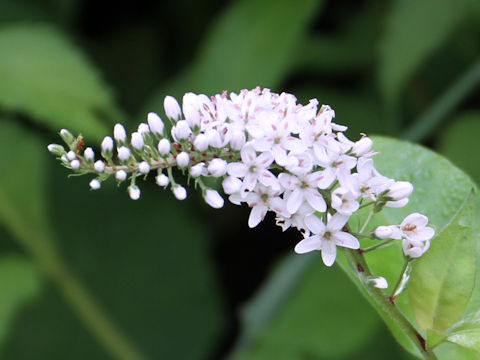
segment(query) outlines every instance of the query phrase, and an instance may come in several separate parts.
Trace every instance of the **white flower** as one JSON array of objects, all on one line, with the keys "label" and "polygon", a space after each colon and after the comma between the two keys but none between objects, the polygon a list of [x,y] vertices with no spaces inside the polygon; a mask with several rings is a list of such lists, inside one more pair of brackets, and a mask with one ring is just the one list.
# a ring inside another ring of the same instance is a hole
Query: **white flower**
[{"label": "white flower", "polygon": [[87,147],[84,152],[84,156],[86,161],[93,161],[94,157],[94,152],[92,148],[91,147]]},{"label": "white flower", "polygon": [[245,145],[246,141],[245,133],[241,131],[234,131],[231,136],[229,142],[232,149],[237,150],[241,150],[241,148]]},{"label": "white flower", "polygon": [[208,204],[212,207],[217,209],[223,207],[224,203],[224,200],[216,190],[209,189],[204,193],[204,198],[207,204]]},{"label": "white flower", "polygon": [[187,167],[190,161],[190,158],[187,152],[180,152],[176,157],[177,165],[181,168]]},{"label": "white flower", "polygon": [[217,177],[221,177],[226,174],[227,168],[227,162],[222,159],[216,158],[212,160],[211,160],[209,164],[207,169],[210,174],[214,177],[219,178]]},{"label": "white flower", "polygon": [[148,174],[150,170],[150,166],[148,162],[144,161],[138,165],[138,166],[140,173],[144,174]]},{"label": "white flower", "polygon": [[76,159],[76,153],[74,151],[70,151],[65,155],[67,155],[67,159],[71,161]]},{"label": "white flower", "polygon": [[396,232],[398,231],[398,227],[392,225],[390,226],[379,226],[376,228],[374,233],[377,238],[381,239],[385,239],[392,238]]},{"label": "white flower", "polygon": [[80,166],[80,161],[78,160],[74,160],[70,162],[70,165],[72,169],[78,169]]},{"label": "white flower", "polygon": [[314,235],[304,239],[297,244],[295,248],[295,251],[300,254],[309,252],[315,250],[321,250],[322,255],[322,259],[325,265],[332,266],[336,258],[336,245],[357,250],[360,246],[359,241],[352,235],[346,232],[341,231],[348,220],[348,216],[337,213],[330,218],[326,225],[315,215],[308,216],[305,220],[307,226]]},{"label": "white flower", "polygon": [[195,128],[195,127],[200,125],[200,114],[197,95],[193,93],[187,93],[183,96],[182,107],[183,113],[185,117],[185,120],[191,128]]},{"label": "white flower", "polygon": [[113,149],[113,140],[111,137],[107,136],[103,139],[103,140],[101,144],[102,151],[105,153],[110,153]]},{"label": "white flower", "polygon": [[333,191],[332,195],[331,202],[332,207],[340,213],[349,216],[359,209],[359,204],[356,200],[356,196],[348,190],[344,188],[340,187]]},{"label": "white flower", "polygon": [[176,185],[173,189],[174,196],[179,200],[183,200],[186,199],[187,196],[187,192],[185,188],[179,185]]},{"label": "white flower", "polygon": [[186,139],[190,136],[192,132],[187,121],[183,120],[179,120],[173,128],[172,126],[172,135],[174,139],[181,140]]},{"label": "white flower", "polygon": [[98,179],[94,179],[90,181],[89,185],[92,190],[96,190],[100,188],[101,186],[101,184],[99,180]]},{"label": "white flower", "polygon": [[167,176],[164,174],[161,173],[156,176],[156,183],[160,186],[167,186],[169,183],[170,182],[168,176]]},{"label": "white flower", "polygon": [[268,170],[267,169],[274,160],[272,154],[269,152],[264,152],[257,157],[255,150],[248,144],[241,149],[241,156],[242,162],[237,162],[228,164],[227,169],[228,174],[235,177],[244,178],[242,188],[242,190],[253,190],[258,181],[266,186],[270,186],[274,188],[279,188],[278,181],[273,173]]},{"label": "white flower", "polygon": [[131,199],[134,200],[138,200],[140,197],[141,193],[139,188],[135,185],[130,185],[128,188],[128,192]]},{"label": "white flower", "polygon": [[222,185],[223,189],[226,194],[233,194],[239,192],[242,186],[242,181],[239,179],[233,176],[228,176],[223,180]]},{"label": "white flower", "polygon": [[100,173],[104,171],[105,169],[105,163],[101,160],[97,160],[94,164],[94,168],[96,171]]},{"label": "white flower", "polygon": [[351,150],[351,152],[357,156],[363,156],[368,153],[371,149],[373,145],[373,141],[368,137],[365,136],[355,143],[354,144]]},{"label": "white flower", "polygon": [[391,185],[387,194],[386,195],[391,198],[395,201],[401,200],[410,196],[413,191],[413,186],[410,182],[404,181],[397,181]]},{"label": "white flower", "polygon": [[118,123],[114,127],[114,137],[116,141],[121,143],[126,141],[126,133],[125,129],[123,125]]},{"label": "white flower", "polygon": [[420,241],[413,241],[409,239],[404,239],[402,242],[402,246],[405,256],[408,256],[412,258],[417,258],[421,256],[429,249],[430,245],[430,240]]},{"label": "white flower", "polygon": [[255,191],[251,192],[246,196],[245,200],[252,209],[248,221],[248,226],[252,228],[258,225],[264,218],[269,209],[271,209],[276,212],[285,215],[286,212],[285,207],[285,202],[279,196],[280,192],[264,186],[260,184],[256,186]]},{"label": "white flower", "polygon": [[131,134],[131,143],[134,148],[138,150],[142,150],[144,146],[144,141],[142,133],[136,132],[135,132]]},{"label": "white flower", "polygon": [[160,140],[158,144],[158,150],[160,154],[161,155],[165,155],[169,153],[171,149],[171,145],[169,140],[165,138],[164,138]]},{"label": "white flower", "polygon": [[404,237],[414,241],[426,241],[432,239],[435,234],[434,229],[426,226],[428,223],[428,218],[424,215],[417,213],[412,213],[405,218],[400,225],[400,229],[403,233]]},{"label": "white flower", "polygon": [[171,96],[166,96],[164,100],[164,106],[165,112],[168,118],[169,118],[173,121],[176,121],[180,119],[181,115],[181,110],[179,105],[176,99]]},{"label": "white flower", "polygon": [[207,150],[208,146],[209,146],[209,142],[208,138],[205,134],[201,133],[202,134],[198,134],[195,139],[193,144],[196,149],[197,150],[202,152],[203,151]]},{"label": "white flower", "polygon": [[121,147],[117,149],[118,157],[120,161],[124,162],[128,161],[131,155],[131,152],[129,148],[125,146],[121,146]]},{"label": "white flower", "polygon": [[149,127],[152,133],[156,134],[157,135],[163,135],[164,125],[159,115],[153,112],[149,112],[147,116],[147,119]]},{"label": "white flower", "polygon": [[190,175],[195,178],[200,177],[198,176],[206,175],[207,173],[205,167],[205,163],[198,163],[190,168]]},{"label": "white flower", "polygon": [[127,176],[127,172],[123,170],[118,170],[115,174],[116,179],[120,181],[122,181],[126,180]]}]

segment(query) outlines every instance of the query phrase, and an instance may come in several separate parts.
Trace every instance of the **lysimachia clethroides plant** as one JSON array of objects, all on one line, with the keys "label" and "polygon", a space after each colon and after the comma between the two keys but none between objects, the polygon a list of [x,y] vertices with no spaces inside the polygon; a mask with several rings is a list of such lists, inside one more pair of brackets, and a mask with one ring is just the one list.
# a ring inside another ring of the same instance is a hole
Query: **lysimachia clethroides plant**
[{"label": "lysimachia clethroides plant", "polygon": [[[212,96],[185,93],[181,106],[171,95],[164,99],[165,114],[170,123],[167,127],[157,113],[149,113],[146,120],[129,137],[123,125],[117,123],[113,130],[113,138],[107,135],[101,143],[101,153],[97,155],[92,147],[85,147],[82,136],[73,136],[66,128],[59,132],[68,148],[55,144],[48,145],[48,150],[58,157],[62,165],[78,174],[91,174],[90,189],[99,190],[103,182],[112,177],[119,183],[127,182],[127,193],[135,201],[142,195],[137,181],[154,171],[157,185],[170,189],[178,201],[187,198],[187,191],[174,176],[173,168],[179,169],[201,192],[206,203],[215,208],[223,208],[225,198],[237,205],[247,204],[251,209],[248,221],[250,227],[256,227],[270,210],[275,214],[276,222],[282,229],[296,228],[299,232],[299,240],[294,249],[299,254],[318,251],[324,264],[331,267],[338,259],[337,251],[343,250],[351,270],[382,311],[402,330],[413,345],[413,353],[422,358],[435,358],[435,354],[427,346],[425,337],[397,307],[395,301],[407,285],[414,260],[426,254],[436,233],[425,214],[416,209],[397,223],[382,223],[381,213],[387,208],[401,208],[407,205],[415,186],[404,179],[393,179],[383,175],[375,168],[374,159],[376,154],[372,138],[362,134],[358,140],[352,141],[344,134],[348,127],[334,123],[335,111],[325,104],[320,106],[316,98],[305,105],[297,104],[296,96],[286,93],[279,94],[258,87],[252,90],[243,90],[238,93],[223,93]],[[404,261],[404,267],[398,270],[398,279],[387,294],[388,283],[383,274],[373,274],[368,263],[366,254],[394,244]],[[220,179],[223,195],[216,189],[207,186],[209,177]],[[366,214],[353,221],[355,213]]]}]

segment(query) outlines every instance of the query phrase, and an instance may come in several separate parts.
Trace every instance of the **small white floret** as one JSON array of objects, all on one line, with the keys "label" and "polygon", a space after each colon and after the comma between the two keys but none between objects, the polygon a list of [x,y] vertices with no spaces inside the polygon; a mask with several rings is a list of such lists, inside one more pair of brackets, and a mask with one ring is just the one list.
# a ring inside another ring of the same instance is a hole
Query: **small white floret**
[{"label": "small white floret", "polygon": [[149,133],[150,131],[149,125],[145,123],[140,123],[138,127],[137,132],[143,135],[144,134]]},{"label": "small white floret", "polygon": [[227,162],[222,159],[216,158],[211,161],[210,162],[207,169],[210,174],[214,177],[221,177],[226,174],[227,168]]},{"label": "small white floret", "polygon": [[131,143],[134,148],[138,150],[142,150],[144,146],[144,141],[142,133],[138,132],[135,132],[131,134]]},{"label": "small white floret", "polygon": [[185,188],[179,185],[178,185],[173,188],[174,197],[175,196],[178,200],[182,200],[186,199],[187,195],[187,192]]},{"label": "small white floret", "polygon": [[121,146],[123,147],[118,148],[118,156],[119,160],[124,162],[128,160],[129,160],[130,156],[131,156],[131,152],[129,148],[125,146]]},{"label": "small white floret", "polygon": [[176,139],[180,140],[187,139],[190,135],[192,133],[188,123],[184,120],[181,120],[177,122],[177,123],[172,129],[172,133]]},{"label": "small white floret", "polygon": [[163,135],[164,125],[159,115],[153,112],[149,112],[147,116],[147,119],[151,132],[157,135]]},{"label": "small white floret", "polygon": [[78,169],[80,166],[80,161],[75,159],[76,160],[71,161],[70,164],[71,168],[74,169]]},{"label": "small white floret", "polygon": [[72,161],[72,160],[76,159],[76,153],[73,151],[69,151],[67,154],[67,156],[68,160]]},{"label": "small white floret", "polygon": [[195,178],[199,177],[200,176],[205,175],[206,171],[205,170],[205,164],[203,163],[198,163],[190,168],[190,175]]},{"label": "small white floret", "polygon": [[101,145],[102,151],[108,153],[112,151],[113,149],[113,140],[110,136],[106,136],[103,140]]},{"label": "small white floret", "polygon": [[181,115],[181,110],[179,105],[176,99],[171,96],[166,96],[164,100],[164,107],[166,115],[170,118],[170,119],[175,121],[180,119]]},{"label": "small white floret", "polygon": [[165,138],[163,139],[161,139],[158,144],[158,150],[161,155],[165,155],[169,153],[171,149],[171,145],[169,140]]},{"label": "small white floret", "polygon": [[122,181],[126,180],[127,176],[127,172],[123,170],[118,170],[115,174],[116,179],[120,181]]},{"label": "small white floret", "polygon": [[233,194],[239,192],[242,186],[243,182],[239,179],[233,176],[229,176],[222,182],[222,186],[226,194]]},{"label": "small white floret", "polygon": [[64,155],[65,154],[65,150],[63,147],[63,146],[56,144],[51,144],[47,146],[49,152],[55,155],[60,156]]},{"label": "small white floret", "polygon": [[391,197],[394,201],[402,200],[408,197],[413,191],[413,186],[410,182],[404,181],[398,181],[391,185],[387,194],[387,196]]},{"label": "small white floret", "polygon": [[214,208],[222,208],[224,204],[224,200],[216,190],[209,189],[204,193],[204,198],[207,204]]},{"label": "small white floret", "polygon": [[393,228],[390,226],[380,226],[375,229],[375,236],[380,239],[386,239],[391,237],[393,233]]},{"label": "small white floret", "polygon": [[93,161],[94,159],[94,152],[92,148],[91,147],[87,147],[84,152],[84,156],[86,161]]},{"label": "small white floret", "polygon": [[184,168],[184,167],[188,166],[190,159],[188,153],[184,152],[180,152],[177,156],[176,158],[177,164],[180,168]]},{"label": "small white floret", "polygon": [[196,150],[200,151],[204,151],[208,149],[209,143],[207,136],[205,134],[201,133],[202,134],[198,134],[195,139],[193,144]]},{"label": "small white floret", "polygon": [[97,160],[94,164],[94,169],[98,172],[103,172],[105,169],[105,165],[103,161],[101,160]]},{"label": "small white floret", "polygon": [[167,176],[164,174],[160,174],[156,176],[156,181],[157,185],[162,186],[167,186],[169,183],[170,182],[168,176]]},{"label": "small white floret", "polygon": [[143,174],[148,174],[150,170],[150,166],[148,162],[144,161],[139,164],[139,171]]},{"label": "small white floret", "polygon": [[114,127],[114,137],[117,142],[125,142],[126,140],[126,132],[124,126],[121,124],[117,123]]},{"label": "small white floret", "polygon": [[133,185],[132,185],[128,187],[128,191],[129,195],[132,200],[137,200],[139,199],[141,194],[140,190],[137,186]]},{"label": "small white floret", "polygon": [[101,186],[101,184],[99,180],[98,179],[94,179],[90,181],[89,185],[92,190],[96,190],[100,188]]}]

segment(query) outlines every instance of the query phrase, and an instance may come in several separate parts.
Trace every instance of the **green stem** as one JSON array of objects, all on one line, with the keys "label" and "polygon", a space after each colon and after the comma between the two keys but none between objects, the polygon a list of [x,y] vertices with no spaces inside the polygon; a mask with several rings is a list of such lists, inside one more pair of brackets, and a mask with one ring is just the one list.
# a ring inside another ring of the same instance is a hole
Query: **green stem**
[{"label": "green stem", "polygon": [[477,59],[474,63],[446,92],[441,95],[437,101],[428,109],[426,113],[422,116],[404,133],[403,138],[415,142],[423,141],[440,123],[471,91],[480,81],[480,60]]},{"label": "green stem", "polygon": [[359,233],[363,233],[368,225],[372,219],[375,213],[372,208],[365,222],[359,232]]},{"label": "green stem", "polygon": [[376,288],[372,285],[368,284],[363,279],[372,275],[372,274],[364,257],[358,250],[344,249],[345,256],[349,264],[357,275],[365,290],[376,304],[381,312],[387,315],[405,334],[419,351],[423,359],[428,360],[433,360],[438,359],[432,351],[428,351],[425,346],[425,339],[420,335],[409,321],[401,312],[397,307],[381,290]]},{"label": "green stem", "polygon": [[395,240],[393,239],[388,239],[371,246],[364,249],[362,249],[363,254],[364,253],[375,250],[375,249],[379,248],[384,247],[393,242]]},{"label": "green stem", "polygon": [[405,272],[407,269],[409,264],[409,260],[405,257],[404,258],[404,262],[402,268],[402,269],[394,287],[390,295],[390,299],[395,299],[397,295],[396,293],[403,281],[403,279]]}]

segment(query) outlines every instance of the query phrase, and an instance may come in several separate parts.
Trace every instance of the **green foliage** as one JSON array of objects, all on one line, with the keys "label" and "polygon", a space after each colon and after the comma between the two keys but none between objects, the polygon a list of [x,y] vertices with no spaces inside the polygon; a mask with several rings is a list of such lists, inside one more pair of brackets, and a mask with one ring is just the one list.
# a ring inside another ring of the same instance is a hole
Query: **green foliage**
[{"label": "green foliage", "polygon": [[97,72],[83,54],[68,40],[66,36],[51,26],[39,25],[9,25],[0,27],[0,78],[0,107],[5,111],[23,113],[44,124],[55,132],[60,128],[67,127],[76,132],[80,132],[92,139],[100,139],[101,134],[107,132],[112,122],[122,120],[121,114],[113,104],[111,93],[99,79]]}]

